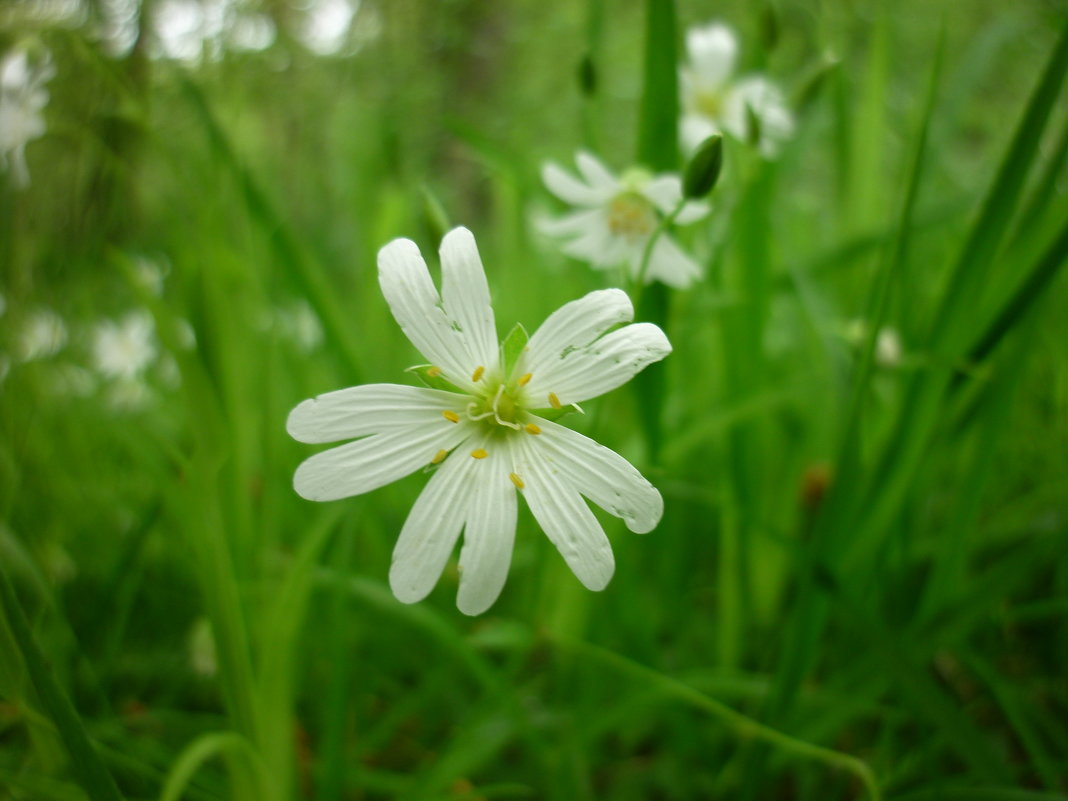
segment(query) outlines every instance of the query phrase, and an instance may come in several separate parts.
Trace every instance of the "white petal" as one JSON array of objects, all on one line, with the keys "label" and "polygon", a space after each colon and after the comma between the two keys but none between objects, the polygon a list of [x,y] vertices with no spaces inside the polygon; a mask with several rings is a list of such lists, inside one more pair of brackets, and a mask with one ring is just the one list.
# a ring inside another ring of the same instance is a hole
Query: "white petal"
[{"label": "white petal", "polygon": [[724,128],[739,140],[747,141],[749,137],[749,116],[746,109],[750,108],[760,121],[761,133],[760,147],[765,156],[774,156],[780,144],[792,137],[795,127],[793,117],[786,105],[785,99],[779,87],[762,76],[750,76],[739,81],[732,89],[725,102]]},{"label": "white petal", "polygon": [[659,492],[625,459],[610,449],[579,433],[551,422],[534,418],[542,433],[533,438],[530,444],[537,449],[543,459],[557,471],[566,483],[591,501],[615,516],[623,519],[630,530],[636,533],[647,533],[657,526],[663,511],[663,501]]},{"label": "white petal", "polygon": [[[643,187],[642,192],[663,214],[668,214],[676,208],[682,198],[682,181],[675,175],[660,175],[651,180]],[[674,222],[681,225],[689,224],[707,215],[710,209],[707,203],[691,201],[684,204]]]},{"label": "white petal", "polygon": [[738,53],[738,44],[736,36],[728,26],[716,22],[705,26],[688,29],[686,40],[688,57],[696,78],[705,86],[716,87],[723,85],[734,71]]},{"label": "white petal", "polygon": [[562,252],[571,257],[587,262],[596,267],[616,266],[626,259],[629,249],[625,240],[612,234],[608,227],[604,212],[598,209],[590,227],[575,238],[561,246]]},{"label": "white petal", "polygon": [[516,471],[525,484],[523,494],[534,517],[583,585],[594,591],[604,589],[614,573],[614,560],[609,542],[596,518],[576,490],[567,484],[562,475],[540,456],[528,437],[517,441]]},{"label": "white petal", "polygon": [[528,363],[532,378],[525,388],[524,405],[528,408],[545,408],[549,406],[549,393],[553,393],[562,405],[577,403],[596,397],[621,385],[650,363],[661,360],[671,352],[671,346],[663,332],[652,323],[636,323],[614,331],[585,346],[557,357]]},{"label": "white petal", "polygon": [[598,225],[603,226],[604,213],[602,209],[587,209],[573,212],[557,218],[542,218],[537,221],[538,230],[549,236],[563,236],[583,234]]},{"label": "white petal", "polygon": [[692,154],[709,136],[722,131],[718,121],[715,123],[707,117],[697,113],[688,113],[683,116],[680,123],[680,137],[685,153]]},{"label": "white petal", "polygon": [[478,356],[470,352],[465,339],[458,332],[445,312],[442,301],[429,273],[427,266],[414,242],[406,239],[397,239],[384,246],[378,253],[378,271],[380,287],[394,317],[410,341],[431,363],[442,368],[448,378],[461,389],[474,389],[469,375],[479,365]]},{"label": "white petal", "polygon": [[448,457],[433,476],[416,501],[407,518],[394,548],[389,578],[392,592],[402,603],[413,603],[423,599],[435,585],[455,545],[469,510],[473,487],[470,477],[475,461],[466,452],[460,451]]},{"label": "white petal", "polygon": [[709,214],[711,207],[706,202],[690,201],[685,204],[675,219],[675,223],[679,225],[686,225],[701,219]]},{"label": "white petal", "polygon": [[[649,265],[645,278],[646,284],[657,280],[676,289],[686,289],[701,276],[701,269],[699,264],[679,247],[672,237],[665,234],[659,238],[650,257]],[[636,278],[639,267],[639,261],[633,261],[632,266],[632,273]]]},{"label": "white petal", "polygon": [[516,489],[508,475],[514,471],[513,457],[508,440],[492,440],[484,446],[490,455],[480,460],[468,459],[476,463],[470,479],[474,487],[469,509],[459,563],[461,572],[457,603],[461,612],[468,615],[477,615],[487,610],[497,599],[508,576],[515,536],[517,512]]},{"label": "white petal", "polygon": [[546,368],[562,360],[574,351],[586,347],[610,328],[633,319],[633,306],[627,294],[618,288],[592,291],[581,298],[567,303],[551,314],[532,335],[528,343],[524,360],[525,372]]},{"label": "white petal", "polygon": [[438,422],[444,410],[451,410],[461,415],[470,399],[463,395],[427,388],[389,384],[370,384],[334,391],[301,402],[290,413],[286,425],[288,433],[296,440],[308,443],[336,442],[395,429],[410,429],[423,423]]},{"label": "white petal", "polygon": [[603,190],[589,186],[573,176],[554,163],[546,163],[542,168],[542,179],[548,189],[560,199],[572,205],[589,207],[598,206],[605,202],[610,195]]},{"label": "white petal", "polygon": [[604,164],[587,151],[581,151],[576,154],[576,162],[581,174],[589,185],[595,189],[602,191],[609,195],[618,192],[620,188],[620,183],[616,176],[611,173]]},{"label": "white petal", "polygon": [[466,341],[468,352],[478,365],[489,369],[496,365],[498,357],[498,342],[487,280],[474,237],[468,229],[460,227],[448,232],[443,239],[440,250],[442,270],[442,298],[447,315],[458,324],[462,338]]},{"label": "white petal", "polygon": [[667,214],[674,210],[682,198],[682,186],[680,178],[674,175],[658,175],[646,183],[641,191],[663,214]]},{"label": "white petal", "polygon": [[472,434],[472,424],[465,421],[454,424],[442,418],[415,427],[389,431],[352,442],[312,456],[299,466],[294,476],[294,487],[298,494],[309,500],[322,501],[333,500],[365,493],[403,477],[430,463],[440,449],[449,450]]}]

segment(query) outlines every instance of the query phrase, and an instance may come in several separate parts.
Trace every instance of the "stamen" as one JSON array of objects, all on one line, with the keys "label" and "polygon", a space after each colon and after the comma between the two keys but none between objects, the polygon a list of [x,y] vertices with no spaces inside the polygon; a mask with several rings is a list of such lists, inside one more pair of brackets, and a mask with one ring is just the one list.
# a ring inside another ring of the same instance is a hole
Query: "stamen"
[{"label": "stamen", "polygon": [[440,449],[431,460],[431,464],[439,464],[446,458],[448,454],[448,450]]},{"label": "stamen", "polygon": [[518,386],[523,386],[527,384],[531,379],[533,374],[528,372],[520,377],[517,381]]},{"label": "stamen", "polygon": [[442,370],[439,366],[432,366],[427,369],[426,374],[429,377],[436,377],[442,374]]},{"label": "stamen", "polygon": [[458,423],[460,418],[458,414],[451,410],[444,410],[442,414],[444,418],[453,423]]},{"label": "stamen", "polygon": [[548,398],[549,402],[553,409],[558,409],[562,408],[560,400],[554,392],[548,392]]},{"label": "stamen", "polygon": [[537,435],[541,433],[540,427],[533,423],[528,423],[525,427],[525,429],[528,433],[533,435]]},{"label": "stamen", "polygon": [[478,366],[474,371],[472,375],[472,382],[478,382],[481,378],[485,371],[485,366]]},{"label": "stamen", "polygon": [[485,449],[481,448],[477,448],[471,452],[471,456],[476,459],[483,459],[487,457],[488,453]]},{"label": "stamen", "polygon": [[523,481],[516,473],[513,472],[508,475],[510,479],[517,489],[521,490],[525,488],[525,485]]}]

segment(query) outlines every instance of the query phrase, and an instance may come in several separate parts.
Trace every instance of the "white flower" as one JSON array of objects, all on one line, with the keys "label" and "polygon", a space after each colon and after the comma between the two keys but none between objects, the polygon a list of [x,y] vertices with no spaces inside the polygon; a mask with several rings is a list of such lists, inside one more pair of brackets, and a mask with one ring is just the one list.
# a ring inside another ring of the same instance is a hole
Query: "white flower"
[{"label": "white flower", "polygon": [[[582,177],[576,178],[554,163],[543,165],[542,177],[549,190],[562,200],[580,209],[559,219],[542,221],[539,225],[545,233],[566,240],[561,249],[568,255],[589,262],[594,268],[605,269],[626,265],[632,278],[638,277],[646,244],[658,225],[661,215],[672,213],[682,198],[681,179],[675,175],[663,174],[655,176],[642,169],[631,169],[617,179],[598,159],[586,152],[579,152],[575,159]],[[671,236],[664,231],[656,240],[645,276],[645,282],[659,281],[679,289],[687,288],[702,273],[697,262],[680,248]],[[687,202],[674,220],[679,224],[689,224],[703,217],[710,211],[707,203]]]},{"label": "white flower", "polygon": [[774,158],[782,143],[792,137],[795,127],[794,119],[787,107],[782,91],[772,82],[760,75],[749,75],[733,81],[738,52],[738,42],[731,28],[719,23],[712,23],[706,26],[689,29],[686,40],[688,61],[680,70],[680,90],[683,114],[680,126],[680,134],[685,150],[692,151],[709,136],[718,132],[725,132],[742,141],[749,142],[753,137],[750,115],[758,120],[760,152],[767,158]]},{"label": "white flower", "polygon": [[28,142],[42,136],[46,129],[42,112],[48,101],[49,96],[44,84],[54,76],[55,71],[49,57],[36,66],[30,66],[27,54],[24,50],[17,50],[6,55],[0,65],[0,169],[8,169],[9,163],[15,185],[22,188],[30,184],[30,179],[25,154],[25,148]]},{"label": "white flower", "polygon": [[67,328],[62,318],[55,312],[49,309],[43,308],[32,312],[24,323],[20,332],[17,345],[17,353],[20,361],[27,362],[53,355],[63,348],[68,338]]},{"label": "white flower", "polygon": [[323,336],[322,326],[316,313],[306,301],[298,301],[287,306],[275,310],[275,320],[283,336],[290,341],[302,352],[308,353],[316,349],[322,344]]},{"label": "white flower", "polygon": [[[900,366],[903,358],[903,348],[901,338],[897,330],[888,326],[879,329],[876,338],[874,357],[875,363],[881,366],[890,368]],[[868,335],[870,328],[868,322],[860,317],[848,322],[844,332],[845,339],[856,347],[862,346]]]},{"label": "white flower", "polygon": [[325,501],[366,493],[425,467],[438,466],[405,521],[393,554],[390,583],[396,597],[405,604],[419,601],[432,591],[463,529],[458,606],[465,614],[480,614],[495,602],[507,577],[515,536],[518,493],[581,582],[594,591],[606,587],[615,567],[608,539],[582,496],[623,520],[632,532],[647,533],[660,521],[663,505],[660,494],[624,458],[586,437],[547,419],[552,413],[620,386],[649,364],[665,357],[672,348],[657,326],[643,322],[611,329],[632,319],[633,310],[627,295],[616,288],[593,292],[556,310],[526,343],[513,332],[499,347],[487,283],[473,235],[460,227],[448,233],[441,244],[442,288],[440,295],[414,242],[397,239],[378,252],[379,284],[395,318],[413,345],[432,363],[423,373],[451,390],[377,383],[336,391],[302,402],[288,415],[287,430],[295,439],[312,444],[359,438],[309,458],[295,471],[294,488],[305,499]]},{"label": "white flower", "polygon": [[120,322],[105,320],[98,324],[93,332],[92,353],[94,367],[103,375],[110,378],[131,380],[136,378],[155,360],[157,353],[153,320],[147,312],[140,310],[128,312]]}]

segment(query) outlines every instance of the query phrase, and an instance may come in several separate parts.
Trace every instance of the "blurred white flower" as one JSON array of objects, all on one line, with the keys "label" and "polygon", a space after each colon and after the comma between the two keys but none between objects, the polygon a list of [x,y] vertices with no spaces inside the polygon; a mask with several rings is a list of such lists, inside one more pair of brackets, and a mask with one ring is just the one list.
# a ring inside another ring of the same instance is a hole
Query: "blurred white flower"
[{"label": "blurred white flower", "polygon": [[107,378],[122,379],[136,379],[157,357],[157,348],[152,317],[144,310],[135,310],[126,314],[120,322],[105,320],[97,324],[93,333],[92,356],[95,369]]},{"label": "blurred white flower", "polygon": [[300,38],[307,48],[316,54],[325,56],[335,54],[343,48],[349,36],[353,20],[360,6],[360,0],[309,0],[303,23],[298,33]]},{"label": "blurred white flower", "polygon": [[296,471],[293,487],[305,499],[327,501],[365,493],[426,467],[438,466],[405,521],[393,554],[390,582],[396,598],[410,604],[432,591],[463,529],[458,606],[465,614],[480,614],[495,602],[507,578],[516,528],[518,491],[545,532],[582,583],[593,591],[604,588],[615,571],[609,539],[582,496],[623,520],[632,532],[646,533],[656,526],[664,508],[660,494],[622,457],[585,436],[546,419],[559,410],[611,391],[672,350],[662,330],[649,323],[630,324],[634,312],[626,293],[616,289],[595,291],[556,310],[528,341],[519,327],[499,346],[486,278],[473,236],[462,227],[448,233],[441,244],[442,288],[440,295],[414,242],[396,239],[378,252],[379,284],[396,320],[409,340],[432,364],[421,373],[437,389],[377,383],[336,391],[302,402],[288,415],[287,430],[297,440],[314,444],[359,439],[308,458]]},{"label": "blurred white flower", "polygon": [[49,309],[43,308],[31,313],[24,321],[17,342],[17,356],[19,361],[27,362],[51,356],[60,351],[67,344],[68,335],[67,328],[62,318],[55,312]]},{"label": "blurred white flower", "polygon": [[217,672],[217,660],[215,640],[210,622],[206,617],[200,617],[194,623],[190,631],[188,640],[191,666],[196,674],[205,677],[214,676]]},{"label": "blurred white flower", "polygon": [[[631,169],[618,178],[590,153],[580,151],[575,158],[581,177],[576,178],[554,163],[544,164],[541,177],[549,190],[562,200],[580,209],[557,219],[540,221],[539,226],[544,233],[564,240],[561,249],[565,254],[588,262],[597,270],[626,266],[632,279],[637,279],[646,246],[662,216],[671,213],[682,199],[681,179],[671,174],[654,175],[640,168]],[[683,251],[666,231],[656,239],[645,276],[645,283],[656,281],[684,290],[701,274],[700,267],[692,257]],[[687,202],[674,220],[678,225],[692,223],[708,214],[710,206],[701,202]]]},{"label": "blurred white flower", "polygon": [[19,49],[7,54],[0,63],[0,168],[6,170],[10,168],[14,184],[21,188],[29,185],[30,179],[25,153],[27,143],[42,136],[47,130],[42,112],[50,97],[43,85],[56,74],[48,54],[39,63],[31,66],[26,50]]},{"label": "blurred white flower", "polygon": [[170,271],[170,266],[165,258],[157,258],[145,256],[135,256],[133,262],[133,270],[136,281],[145,289],[157,297],[162,295],[166,277]]},{"label": "blurred white flower", "polygon": [[320,346],[323,340],[323,330],[319,319],[307,301],[300,300],[286,307],[280,308],[276,311],[276,320],[281,334],[295,344],[299,350],[306,353],[314,350]]},{"label": "blurred white flower", "polygon": [[[680,135],[685,149],[692,152],[712,133],[724,132],[743,142],[750,142],[758,136],[759,149],[766,158],[774,158],[783,142],[792,137],[795,127],[794,119],[778,86],[761,75],[750,75],[734,80],[738,51],[737,38],[730,28],[720,23],[712,23],[706,26],[688,29],[686,40],[688,62],[680,69],[680,92],[683,115],[680,124]],[[752,131],[752,118],[756,118],[758,131]]]},{"label": "blurred white flower", "polygon": [[[877,334],[874,357],[875,363],[884,367],[896,367],[901,365],[903,357],[903,348],[900,336],[897,330],[891,327],[882,327]],[[870,329],[867,320],[858,318],[849,322],[845,331],[845,339],[856,347],[863,345]]]}]

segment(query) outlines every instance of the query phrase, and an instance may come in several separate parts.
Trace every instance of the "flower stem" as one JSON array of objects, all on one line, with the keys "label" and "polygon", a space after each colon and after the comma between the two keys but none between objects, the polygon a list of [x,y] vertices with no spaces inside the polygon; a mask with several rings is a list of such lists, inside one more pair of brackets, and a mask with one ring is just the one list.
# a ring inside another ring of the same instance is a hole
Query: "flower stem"
[{"label": "flower stem", "polygon": [[25,664],[26,670],[45,712],[50,717],[66,747],[77,779],[91,801],[121,801],[122,797],[110,773],[96,752],[72,704],[55,679],[52,667],[38,647],[22,608],[5,572],[0,569],[0,603]]},{"label": "flower stem", "polygon": [[635,276],[632,297],[633,305],[637,308],[645,283],[645,279],[653,250],[658,239],[673,223],[686,204],[687,200],[684,196],[669,213],[661,218],[657,226],[650,235],[644,247],[637,275]]},{"label": "flower stem", "polygon": [[590,656],[622,673],[648,680],[669,695],[711,714],[740,737],[761,740],[778,749],[799,758],[821,762],[833,768],[845,770],[857,777],[863,786],[870,801],[881,801],[881,792],[873,772],[868,764],[859,758],[798,739],[763,724],[738,712],[732,708],[680,681],[614,652],[586,642],[559,638],[553,638],[556,645]]}]

